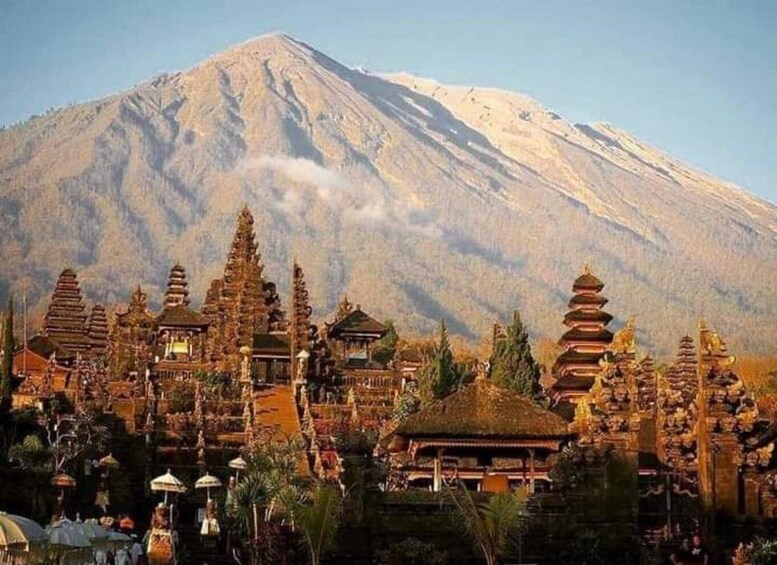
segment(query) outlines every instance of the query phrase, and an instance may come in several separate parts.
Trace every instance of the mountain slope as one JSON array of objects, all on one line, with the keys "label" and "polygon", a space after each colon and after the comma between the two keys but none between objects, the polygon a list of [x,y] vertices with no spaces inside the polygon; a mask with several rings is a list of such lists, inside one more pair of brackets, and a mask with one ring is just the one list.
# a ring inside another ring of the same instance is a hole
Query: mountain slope
[{"label": "mountain slope", "polygon": [[608,124],[572,125],[525,96],[496,90],[448,86],[406,75],[377,76],[347,68],[309,47],[281,34],[241,44],[187,71],[162,75],[116,96],[50,113],[0,133],[0,199],[2,279],[16,292],[29,287],[32,297],[45,299],[64,264],[76,267],[89,298],[113,303],[126,300],[130,288],[140,281],[160,297],[168,265],[178,260],[188,268],[195,296],[203,297],[207,284],[222,268],[238,209],[246,201],[254,212],[267,274],[286,292],[293,255],[304,266],[317,314],[330,312],[343,291],[379,318],[394,317],[405,331],[429,331],[437,319],[445,316],[452,331],[474,340],[485,334],[492,320],[519,306],[536,335],[558,336],[571,282],[587,261],[608,285],[609,310],[620,320],[637,313],[642,342],[664,353],[703,316],[720,328],[735,347],[764,352],[777,337],[772,279],[777,270],[777,207],[672,159]]}]

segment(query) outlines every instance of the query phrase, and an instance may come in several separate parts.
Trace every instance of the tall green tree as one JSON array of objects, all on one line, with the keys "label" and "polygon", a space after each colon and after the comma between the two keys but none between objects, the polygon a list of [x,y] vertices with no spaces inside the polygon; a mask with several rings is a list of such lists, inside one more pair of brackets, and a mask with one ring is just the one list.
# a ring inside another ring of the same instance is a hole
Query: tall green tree
[{"label": "tall green tree", "polygon": [[12,297],[9,297],[8,310],[3,324],[2,333],[2,363],[0,367],[0,415],[5,415],[10,411],[12,404],[12,386],[13,364],[14,345],[13,326],[13,320],[14,314]]},{"label": "tall green tree", "polygon": [[423,364],[418,371],[418,379],[419,396],[424,405],[434,400],[444,398],[453,392],[459,387],[464,372],[460,366],[455,362],[446,327],[444,321],[441,321],[438,339],[425,359]]},{"label": "tall green tree", "polygon": [[490,362],[491,366],[491,378],[498,385],[515,391],[527,397],[537,400],[542,399],[542,388],[539,382],[541,374],[539,366],[532,355],[527,333],[521,319],[519,312],[515,310],[511,324],[506,329],[506,336],[496,343]]},{"label": "tall green tree", "polygon": [[373,360],[384,365],[389,363],[394,357],[400,337],[397,331],[393,320],[389,319],[384,321],[384,325],[387,329],[386,335],[378,341],[373,351],[372,356]]}]

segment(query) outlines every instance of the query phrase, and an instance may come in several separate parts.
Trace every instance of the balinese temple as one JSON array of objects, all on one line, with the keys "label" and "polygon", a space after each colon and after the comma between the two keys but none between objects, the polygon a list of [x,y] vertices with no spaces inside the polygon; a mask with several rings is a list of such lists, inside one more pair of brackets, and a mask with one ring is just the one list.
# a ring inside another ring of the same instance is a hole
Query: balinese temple
[{"label": "balinese temple", "polygon": [[108,338],[109,330],[106,312],[105,308],[100,304],[95,304],[92,309],[89,316],[87,328],[87,334],[90,344],[90,351],[93,356],[101,358],[105,356],[108,345]]},{"label": "balinese temple", "polygon": [[203,305],[202,314],[210,325],[207,344],[209,357],[215,361],[219,370],[236,373],[240,363],[239,349],[246,346],[251,347],[256,333],[285,332],[284,313],[281,308],[275,285],[264,280],[263,269],[254,231],[254,219],[248,208],[244,207],[238,217],[236,231],[222,277],[212,281]]},{"label": "balinese temple", "polygon": [[209,323],[202,315],[190,308],[188,285],[184,268],[177,264],[171,269],[164,298],[164,306],[162,312],[154,318],[153,325],[156,338],[156,352],[157,372],[164,377],[175,377],[179,378],[191,375],[205,359],[205,338]]},{"label": "balinese temple", "polygon": [[557,342],[564,348],[553,368],[553,374],[556,380],[552,386],[551,394],[557,411],[570,419],[574,412],[573,404],[589,391],[599,370],[599,364],[614,336],[606,327],[613,317],[602,309],[608,301],[601,293],[605,285],[586,267],[584,273],[574,281],[572,289],[574,294],[569,303],[570,310],[564,318],[564,324],[569,328]]},{"label": "balinese temple", "polygon": [[577,400],[575,418],[571,426],[580,435],[579,442],[583,445],[592,445],[599,448],[612,448],[623,454],[636,473],[639,468],[645,472],[655,472],[655,403],[649,402],[649,397],[655,397],[655,392],[646,389],[651,384],[655,387],[655,375],[644,373],[651,368],[650,361],[646,364],[637,361],[634,324],[630,321],[624,328],[617,332],[600,364],[600,369],[588,394]]},{"label": "balinese temple", "polygon": [[152,358],[154,316],[149,309],[147,295],[139,285],[131,295],[129,305],[125,311],[116,313],[110,336],[111,349],[110,362],[110,371],[116,377],[131,376],[135,379],[138,374],[144,374],[147,367]]},{"label": "balinese temple", "polygon": [[774,469],[774,427],[760,415],[754,399],[746,390],[740,377],[732,369],[735,358],[728,353],[724,342],[717,333],[711,330],[702,322],[699,326],[699,354],[697,403],[698,417],[697,421],[698,483],[702,510],[709,515],[715,512],[739,513],[754,516],[762,514],[768,497],[773,497],[774,492],[764,486],[768,483],[764,472],[768,468]]},{"label": "balinese temple", "polygon": [[68,395],[73,388],[75,382],[74,375],[74,366],[76,362],[76,354],[66,350],[55,341],[43,335],[37,335],[32,338],[14,354],[14,367],[16,375],[23,380],[13,395],[13,403],[15,407],[33,405],[58,393]]},{"label": "balinese temple", "polygon": [[578,433],[580,444],[614,449],[629,459],[642,476],[659,474],[663,476],[657,487],[643,493],[644,497],[657,496],[660,506],[667,500],[675,500],[666,510],[668,515],[674,505],[703,510],[701,516],[711,516],[718,512],[771,517],[777,508],[777,473],[768,470],[777,468],[774,456],[775,427],[760,415],[754,399],[746,390],[742,381],[733,371],[734,357],[729,355],[722,339],[702,323],[699,330],[699,352],[695,349],[693,341],[688,335],[681,340],[676,360],[663,374],[655,370],[653,359],[636,360],[633,325],[629,323],[615,337],[600,365],[600,370],[588,394],[578,399],[572,429]]},{"label": "balinese temple", "polygon": [[445,485],[463,481],[470,489],[489,492],[500,492],[525,484],[532,492],[548,489],[552,458],[576,437],[564,419],[517,393],[497,386],[481,373],[473,383],[409,416],[382,442],[391,454],[391,465],[395,488],[421,488],[439,492]]},{"label": "balinese temple", "polygon": [[90,349],[90,343],[87,333],[85,307],[76,273],[73,269],[67,268],[59,276],[43,324],[43,335],[53,339],[63,348],[74,353],[88,354]]},{"label": "balinese temple", "polygon": [[333,352],[340,360],[343,366],[350,368],[374,366],[371,353],[372,346],[389,332],[386,326],[376,320],[362,310],[359,304],[353,307],[346,296],[340,304],[334,323],[327,325],[326,338],[334,343]]},{"label": "balinese temple", "polygon": [[690,476],[695,474],[697,462],[697,436],[696,438],[698,376],[697,371],[697,355],[693,340],[690,336],[684,336],[680,342],[675,360],[668,368],[664,375],[659,376],[657,390],[657,414],[656,418],[657,438],[657,452],[660,459],[672,470]]}]

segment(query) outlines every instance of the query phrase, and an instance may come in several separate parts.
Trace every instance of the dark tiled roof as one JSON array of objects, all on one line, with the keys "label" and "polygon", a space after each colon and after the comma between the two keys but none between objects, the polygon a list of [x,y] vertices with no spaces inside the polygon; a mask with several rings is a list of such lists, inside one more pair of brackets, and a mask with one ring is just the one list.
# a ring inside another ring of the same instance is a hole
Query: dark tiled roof
[{"label": "dark tiled roof", "polygon": [[604,288],[604,283],[590,272],[586,272],[578,277],[573,284],[573,291],[584,290],[592,290],[598,292]]},{"label": "dark tiled roof", "polygon": [[329,330],[328,335],[334,337],[345,334],[356,334],[371,333],[385,335],[388,330],[384,325],[365,313],[358,307],[339,321],[332,325]]},{"label": "dark tiled roof", "polygon": [[194,311],[184,304],[164,308],[162,312],[155,318],[154,323],[157,327],[163,326],[176,327],[207,327],[209,324],[202,315]]},{"label": "dark tiled roof", "polygon": [[569,374],[571,375],[566,375],[557,380],[552,386],[553,390],[568,391],[588,391],[593,386],[595,379],[593,376],[582,376]]},{"label": "dark tiled roof", "polygon": [[572,328],[562,335],[561,340],[566,341],[587,341],[603,343],[611,343],[614,335],[609,331],[605,329],[594,331],[587,331],[576,328]]},{"label": "dark tiled roof", "polygon": [[603,306],[608,303],[608,299],[599,294],[587,294],[577,294],[572,297],[569,302],[569,307],[572,308],[579,305],[590,305]]},{"label": "dark tiled roof", "polygon": [[603,353],[598,353],[580,352],[570,349],[563,352],[557,359],[557,364],[570,364],[589,363],[593,365],[598,365],[599,360],[603,357]]},{"label": "dark tiled roof", "polygon": [[565,324],[584,322],[607,324],[613,319],[611,315],[603,311],[593,311],[573,310],[565,315],[564,320]]},{"label": "dark tiled roof", "polygon": [[409,437],[496,438],[500,439],[521,438],[558,438],[572,435],[565,420],[517,393],[497,386],[485,378],[480,378],[473,383],[443,399],[432,404],[412,415],[395,430],[395,435]]},{"label": "dark tiled roof", "polygon": [[565,400],[562,400],[554,405],[551,409],[552,412],[567,421],[571,423],[574,419],[576,409],[576,404]]},{"label": "dark tiled roof", "polygon": [[31,338],[27,344],[28,349],[34,353],[44,358],[49,359],[53,353],[58,361],[66,361],[74,359],[75,355],[63,347],[55,340],[47,336],[38,335]]},{"label": "dark tiled roof", "polygon": [[276,334],[262,333],[253,335],[253,353],[258,354],[282,356],[290,356],[290,349],[289,336],[284,334]]}]

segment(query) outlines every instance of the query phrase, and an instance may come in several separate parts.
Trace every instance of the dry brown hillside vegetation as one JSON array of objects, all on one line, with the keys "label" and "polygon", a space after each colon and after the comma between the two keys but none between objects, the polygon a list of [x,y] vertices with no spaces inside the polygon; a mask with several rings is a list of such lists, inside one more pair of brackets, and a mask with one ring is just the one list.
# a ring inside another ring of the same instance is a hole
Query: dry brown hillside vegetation
[{"label": "dry brown hillside vegetation", "polygon": [[658,355],[670,356],[682,334],[692,333],[700,316],[720,330],[735,353],[768,354],[777,339],[777,306],[772,285],[777,268],[777,206],[687,166],[608,124],[575,125],[523,95],[490,89],[448,86],[406,75],[379,76],[347,68],[301,42],[277,34],[242,44],[183,72],[162,75],[115,96],[55,111],[0,132],[0,298],[27,290],[39,313],[62,267],[75,267],[89,299],[117,305],[140,282],[158,304],[169,266],[178,260],[188,269],[195,303],[202,299],[210,280],[221,273],[239,208],[246,202],[253,211],[267,275],[287,297],[293,256],[303,265],[317,316],[331,312],[344,292],[378,319],[393,318],[403,333],[431,334],[442,317],[452,334],[477,344],[496,318],[507,319],[514,308],[519,308],[533,337],[560,335],[571,283],[586,261],[605,283],[616,328],[632,314],[638,314],[639,342]]}]

